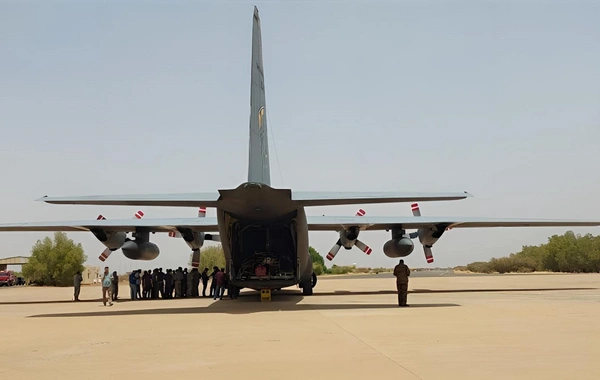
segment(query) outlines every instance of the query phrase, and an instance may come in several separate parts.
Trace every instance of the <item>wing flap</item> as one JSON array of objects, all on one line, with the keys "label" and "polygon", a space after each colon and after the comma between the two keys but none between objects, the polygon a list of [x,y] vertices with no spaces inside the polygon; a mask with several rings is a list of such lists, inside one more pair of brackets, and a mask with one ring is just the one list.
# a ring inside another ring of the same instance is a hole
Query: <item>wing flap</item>
[{"label": "wing flap", "polygon": [[296,202],[299,206],[324,206],[337,205],[360,204],[388,203],[411,202],[438,201],[446,201],[463,199],[473,196],[467,192],[422,193],[420,192],[300,192],[292,191],[292,200]]},{"label": "wing flap", "polygon": [[47,222],[0,224],[0,231],[36,231],[41,232],[64,231],[89,231],[95,228],[104,229],[110,231],[122,231],[126,232],[135,231],[137,227],[147,228],[150,232],[166,232],[175,231],[178,227],[189,228],[201,232],[214,232],[218,231],[218,226],[217,219],[213,217],[209,218],[174,218],[150,219],[98,220]]},{"label": "wing flap", "polygon": [[364,230],[388,230],[392,228],[401,226],[405,229],[416,229],[426,227],[433,225],[445,225],[451,228],[480,228],[503,227],[562,227],[591,226],[600,226],[600,221],[582,220],[539,219],[531,219],[523,218],[515,219],[493,218],[461,217],[367,217],[308,216],[307,218],[309,230],[320,231],[338,231],[353,226],[357,226]]}]

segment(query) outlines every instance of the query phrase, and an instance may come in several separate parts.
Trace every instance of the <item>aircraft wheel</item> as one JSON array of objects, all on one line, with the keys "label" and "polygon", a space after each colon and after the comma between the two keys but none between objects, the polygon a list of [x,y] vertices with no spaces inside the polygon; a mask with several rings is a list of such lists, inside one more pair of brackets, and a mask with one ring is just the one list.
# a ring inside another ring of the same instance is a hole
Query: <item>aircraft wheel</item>
[{"label": "aircraft wheel", "polygon": [[311,287],[314,288],[316,286],[317,282],[317,276],[313,271],[311,278]]},{"label": "aircraft wheel", "polygon": [[302,287],[303,293],[303,295],[308,296],[313,295],[313,290],[312,286],[304,286]]}]

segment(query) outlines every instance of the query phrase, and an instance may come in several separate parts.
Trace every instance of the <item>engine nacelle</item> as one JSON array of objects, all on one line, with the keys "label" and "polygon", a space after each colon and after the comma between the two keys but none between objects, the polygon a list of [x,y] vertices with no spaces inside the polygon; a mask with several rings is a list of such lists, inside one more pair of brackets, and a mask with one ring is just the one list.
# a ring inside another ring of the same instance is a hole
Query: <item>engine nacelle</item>
[{"label": "engine nacelle", "polygon": [[384,253],[387,257],[394,258],[405,257],[411,254],[414,249],[414,245],[411,239],[406,237],[399,238],[390,240],[385,243],[383,249]]},{"label": "engine nacelle", "polygon": [[203,246],[205,238],[205,234],[203,232],[199,232],[184,228],[178,229],[178,230],[186,243],[193,251],[197,251]]},{"label": "engine nacelle", "polygon": [[126,242],[121,248],[123,252],[124,256],[132,260],[152,260],[158,257],[160,251],[157,245],[148,241],[140,243],[131,240]]},{"label": "engine nacelle", "polygon": [[95,229],[91,231],[100,242],[112,251],[118,250],[124,245],[127,240],[127,234],[124,232],[108,232],[101,229]]},{"label": "engine nacelle", "polygon": [[423,246],[432,247],[442,235],[445,232],[446,226],[431,226],[427,228],[423,228],[418,230],[419,241]]},{"label": "engine nacelle", "polygon": [[340,240],[342,244],[343,247],[348,250],[352,249],[358,237],[360,230],[358,227],[351,227],[351,228],[341,231],[340,232]]}]

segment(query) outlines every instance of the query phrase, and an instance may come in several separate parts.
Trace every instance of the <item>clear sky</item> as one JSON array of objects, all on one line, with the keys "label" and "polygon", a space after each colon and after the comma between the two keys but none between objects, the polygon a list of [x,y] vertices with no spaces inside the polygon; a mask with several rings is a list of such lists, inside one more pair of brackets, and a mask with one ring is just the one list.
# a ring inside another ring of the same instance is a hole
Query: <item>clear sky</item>
[{"label": "clear sky", "polygon": [[[50,205],[33,201],[41,196],[211,191],[238,186],[247,176],[251,33],[253,5],[258,5],[261,17],[273,186],[303,190],[406,191],[470,191],[475,197],[464,201],[421,203],[423,215],[599,219],[600,109],[600,3],[589,1],[397,1],[312,2],[56,1],[4,1],[0,5],[0,222],[94,219],[100,212],[108,218],[130,218],[137,208]],[[502,256],[546,241],[549,235],[565,233],[565,228],[452,229],[433,247],[437,266],[455,265]],[[156,236],[162,254],[154,263],[128,262],[117,250],[106,263],[117,269],[186,266],[190,250],[182,240]],[[369,258],[357,249],[340,251],[334,263],[389,267],[397,262],[384,256],[381,248],[389,235],[381,231],[361,234],[360,238],[375,249]],[[40,233],[1,233],[0,257],[27,254]],[[97,257],[105,247],[89,233],[69,233],[70,237],[84,246],[90,264],[99,265]],[[410,204],[364,205],[367,215],[410,215]],[[324,255],[337,240],[336,232],[310,233],[311,244]],[[196,216],[196,209],[145,208],[146,217]],[[307,209],[308,215],[353,215],[358,206]],[[410,266],[427,266],[419,243],[407,261]],[[594,228],[575,228],[575,233],[600,233]]]}]

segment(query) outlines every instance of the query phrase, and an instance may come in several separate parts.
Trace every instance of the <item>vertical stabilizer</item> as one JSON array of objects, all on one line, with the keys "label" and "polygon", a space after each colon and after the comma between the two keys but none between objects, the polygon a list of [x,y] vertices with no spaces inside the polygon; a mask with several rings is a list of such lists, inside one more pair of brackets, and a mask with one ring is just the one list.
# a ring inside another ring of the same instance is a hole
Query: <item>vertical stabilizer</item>
[{"label": "vertical stabilizer", "polygon": [[249,154],[249,159],[248,182],[256,182],[270,185],[270,175],[268,143],[266,107],[262,51],[260,21],[258,9],[254,6],[252,41],[252,58],[251,81],[251,98]]}]

